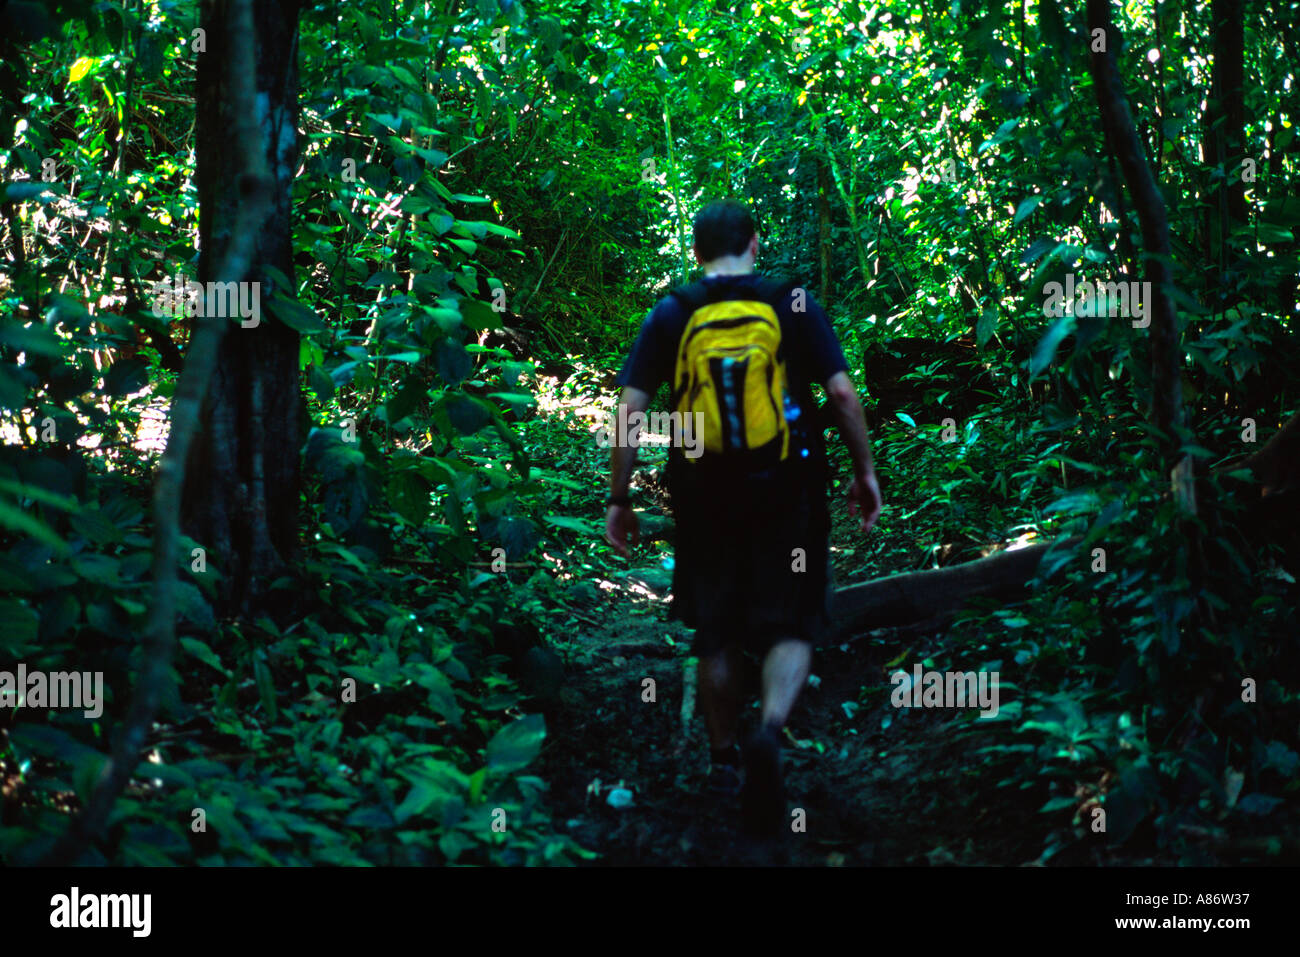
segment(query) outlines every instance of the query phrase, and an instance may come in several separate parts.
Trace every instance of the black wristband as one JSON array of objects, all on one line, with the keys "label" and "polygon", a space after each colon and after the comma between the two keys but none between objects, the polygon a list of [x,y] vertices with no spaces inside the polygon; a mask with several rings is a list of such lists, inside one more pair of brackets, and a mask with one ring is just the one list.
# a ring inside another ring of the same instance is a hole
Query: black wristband
[{"label": "black wristband", "polygon": [[609,496],[606,500],[606,507],[617,505],[630,507],[632,503],[630,496],[626,494],[621,496]]}]

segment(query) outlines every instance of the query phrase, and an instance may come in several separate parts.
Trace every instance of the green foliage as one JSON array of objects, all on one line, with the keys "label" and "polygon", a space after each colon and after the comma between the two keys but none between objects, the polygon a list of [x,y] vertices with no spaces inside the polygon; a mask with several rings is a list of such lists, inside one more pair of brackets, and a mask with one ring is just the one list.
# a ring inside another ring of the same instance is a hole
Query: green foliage
[{"label": "green foliage", "polygon": [[[482,213],[489,201],[470,186],[445,186],[437,123],[458,131],[469,118],[419,90],[427,46],[444,24],[413,18],[397,41],[374,44],[330,79],[312,70],[343,68],[337,31],[304,22],[305,115],[313,134],[295,201],[301,209],[331,211],[295,232],[296,251],[320,266],[288,297],[278,292],[267,312],[302,335],[300,364],[314,401],[304,455],[311,541],[299,567],[304,580],[273,582],[273,589],[309,591],[311,613],[296,621],[217,622],[211,606],[215,568],[188,576],[177,589],[181,652],[159,739],[88,863],[569,863],[591,855],[552,830],[543,806],[544,782],[528,774],[547,730],[488,651],[490,630],[506,614],[504,589],[487,587],[471,566],[499,543],[518,561],[535,549],[541,524],[523,445],[511,427],[532,403],[519,378],[529,367],[502,351],[478,346],[473,336],[501,325],[500,314],[479,299],[480,243],[514,243],[519,234]],[[161,127],[147,119],[158,103],[175,101],[186,43],[162,39],[188,35],[195,7],[173,3],[158,22],[120,10],[135,57],[109,56],[107,19],[69,24],[67,36],[30,49],[41,69],[66,77],[76,111],[55,117],[49,93],[31,100],[21,141],[5,158],[32,178],[6,188],[38,250],[4,290],[9,313],[34,301],[48,267],[83,273],[124,314],[89,313],[79,299],[50,296],[45,321],[6,324],[0,396],[21,442],[0,449],[0,527],[7,530],[0,567],[6,598],[3,662],[105,672],[104,715],[16,710],[0,758],[18,791],[0,837],[0,859],[36,862],[67,825],[67,808],[84,799],[128,705],[148,600],[148,463],[137,455],[137,426],[151,397],[170,395],[161,353],[121,354],[150,325],[142,287],[160,250],[166,276],[193,251],[171,237],[195,225],[191,160],[178,164],[175,145],[190,135],[173,119]],[[71,181],[84,218],[112,215],[107,272],[96,266],[100,246],[78,252],[50,206],[65,216]],[[405,195],[391,229],[372,211],[390,183]],[[106,121],[123,127],[114,171],[105,175]],[[340,160],[363,141],[361,175],[346,177]],[[396,246],[413,281],[400,287],[389,261]],[[48,187],[40,181],[44,156],[56,155],[60,174]],[[352,8],[353,28],[377,29],[375,13]],[[379,554],[401,553],[397,571],[380,572]],[[188,541],[180,560],[189,568],[196,543]],[[276,272],[277,289],[294,288]]]},{"label": "green foliage", "polygon": [[[568,863],[590,856],[551,825],[538,772],[548,725],[492,652],[493,629],[508,621],[547,625],[588,603],[609,572],[589,427],[609,410],[609,379],[653,298],[690,273],[689,216],[721,194],[751,198],[764,234],[759,268],[804,282],[824,301],[873,412],[887,521],[852,557],[872,575],[968,560],[1012,541],[1062,541],[1024,603],[969,607],[932,656],[939,666],[998,663],[1015,678],[999,718],[966,722],[962,736],[1007,801],[1042,815],[1042,860],[1087,860],[1094,810],[1106,810],[1110,848],[1139,846],[1199,861],[1186,835],[1263,821],[1296,791],[1295,593],[1286,558],[1245,540],[1240,492],[1215,467],[1248,453],[1241,421],[1257,420],[1261,444],[1296,405],[1294,120],[1271,92],[1295,88],[1295,53],[1272,4],[1251,11],[1240,143],[1215,155],[1212,130],[1224,125],[1204,47],[1214,8],[1124,10],[1116,61],[1170,220],[1187,423],[1177,440],[1197,465],[1199,515],[1189,519],[1169,491],[1169,464],[1146,419],[1153,396],[1148,330],[1123,318],[1047,313],[1050,282],[1141,278],[1142,231],[1095,115],[1082,6],[1002,4],[788,6],[638,5],[604,2],[430,4],[305,4],[300,28],[300,166],[293,179],[292,276],[271,269],[267,316],[297,333],[304,396],[302,554],[273,588],[296,613],[237,622],[219,613],[214,568],[195,569],[197,541],[183,540],[175,676],[151,750],[90,863]],[[129,706],[150,598],[152,468],[192,322],[151,314],[150,284],[195,268],[199,217],[192,104],[198,3],[79,3],[7,3],[0,12],[4,259],[0,297],[0,663],[104,672],[104,715],[6,710],[0,772],[15,787],[4,808],[0,859],[36,861],[88,795]],[[1228,215],[1227,190],[1260,157],[1243,218]],[[1241,702],[1239,675],[1258,678],[1259,709]]]}]

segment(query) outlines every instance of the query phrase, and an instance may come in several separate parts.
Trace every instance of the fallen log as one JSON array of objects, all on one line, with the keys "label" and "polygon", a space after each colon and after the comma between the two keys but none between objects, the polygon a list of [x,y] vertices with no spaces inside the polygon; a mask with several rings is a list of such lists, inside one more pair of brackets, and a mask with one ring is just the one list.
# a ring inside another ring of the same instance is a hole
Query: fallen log
[{"label": "fallen log", "polygon": [[[1300,413],[1292,416],[1264,446],[1245,458],[1219,466],[1211,474],[1220,479],[1221,493],[1236,499],[1244,506],[1244,511],[1233,517],[1212,516],[1211,531],[1221,533],[1229,520],[1245,541],[1255,548],[1270,543],[1281,548],[1280,564],[1294,577],[1300,578]],[[1209,496],[1212,492],[1203,482],[1197,496]],[[1249,478],[1240,478],[1232,473],[1241,471],[1249,473]]]},{"label": "fallen log", "polygon": [[1290,418],[1270,439],[1262,448],[1242,460],[1219,467],[1215,472],[1227,472],[1243,468],[1251,471],[1259,488],[1259,498],[1267,498],[1300,489],[1300,412]]},{"label": "fallen log", "polygon": [[[864,626],[874,628],[904,626],[921,621],[941,621],[975,597],[1011,598],[1021,594],[1037,574],[1039,564],[1053,546],[1049,543],[1004,551],[983,559],[941,569],[890,576],[836,589],[830,606],[837,633]],[[1246,540],[1256,545],[1271,541],[1282,545],[1286,551],[1284,561],[1293,573],[1300,573],[1300,523],[1295,503],[1300,497],[1300,413],[1289,420],[1261,449],[1246,458],[1214,470],[1225,477],[1238,468],[1248,470],[1252,478],[1239,483],[1227,482],[1248,506],[1240,529]],[[1075,537],[1060,545],[1064,547],[1081,540]]]},{"label": "fallen log", "polygon": [[971,599],[977,597],[1011,597],[1021,593],[1037,574],[1039,565],[1056,543],[1047,543],[1003,551],[979,560],[935,570],[895,575],[835,589],[830,610],[837,631],[862,626],[877,628],[906,625],[920,620],[941,619],[955,612]]}]

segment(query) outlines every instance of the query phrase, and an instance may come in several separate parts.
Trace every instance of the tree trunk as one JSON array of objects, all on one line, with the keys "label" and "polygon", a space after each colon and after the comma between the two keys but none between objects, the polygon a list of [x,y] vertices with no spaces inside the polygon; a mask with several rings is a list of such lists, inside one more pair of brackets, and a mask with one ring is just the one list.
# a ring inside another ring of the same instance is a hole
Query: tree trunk
[{"label": "tree trunk", "polygon": [[[298,1],[255,4],[257,123],[273,183],[271,212],[257,238],[255,264],[241,280],[260,283],[260,322],[245,329],[238,320],[229,320],[202,418],[202,432],[191,456],[184,498],[186,532],[208,549],[208,559],[220,572],[218,614],[250,617],[268,608],[268,586],[292,566],[296,554],[300,467],[299,334],[269,315],[272,294],[294,296],[290,225],[291,187],[297,161],[298,37]],[[197,87],[197,174],[200,205],[200,283],[214,279],[213,269],[230,243],[241,183],[236,144],[232,143],[228,71],[232,46],[249,43],[251,38],[230,33],[225,0],[204,0],[202,21],[208,25],[207,52],[200,54]],[[273,266],[290,279],[290,289],[277,289],[264,267]]]},{"label": "tree trunk", "polygon": [[1246,220],[1245,183],[1242,178],[1240,166],[1243,157],[1244,117],[1243,81],[1244,21],[1241,0],[1213,0],[1213,72],[1207,106],[1203,119],[1205,164],[1222,169],[1225,175],[1208,192],[1206,214],[1206,289],[1212,296],[1214,314],[1220,314],[1241,298],[1235,290],[1237,265],[1231,235],[1234,228]]},{"label": "tree trunk", "polygon": [[1171,488],[1179,509],[1178,529],[1186,544],[1186,569],[1191,593],[1197,596],[1207,573],[1203,545],[1196,522],[1195,463],[1190,454],[1179,455],[1183,443],[1191,438],[1185,429],[1181,381],[1181,335],[1173,302],[1172,262],[1166,207],[1146,158],[1143,143],[1134,126],[1117,68],[1117,53],[1123,41],[1110,19],[1111,0],[1086,0],[1091,75],[1107,144],[1119,165],[1131,194],[1141,227],[1145,280],[1150,283],[1150,295],[1146,305],[1152,372],[1150,418],[1159,433],[1163,457],[1170,469]]},{"label": "tree trunk", "polygon": [[[1267,137],[1268,163],[1267,202],[1281,202],[1285,199],[1292,201],[1300,199],[1300,185],[1284,177],[1284,152],[1276,147],[1277,134],[1282,128],[1282,110],[1275,111]],[[1279,271],[1275,280],[1275,309],[1278,316],[1292,316],[1296,312],[1298,285],[1294,271]],[[1294,240],[1276,245],[1276,254],[1284,261],[1292,261],[1296,256],[1297,244]]]},{"label": "tree trunk", "polygon": [[825,159],[818,162],[825,162],[829,165],[832,181],[843,204],[847,215],[859,267],[859,285],[865,287],[871,280],[873,272],[861,231],[857,207],[856,184],[856,172],[851,172],[851,179],[847,187],[838,164],[833,153],[828,149],[825,153]]},{"label": "tree trunk", "polygon": [[1145,265],[1144,276],[1151,284],[1151,301],[1147,304],[1152,358],[1152,421],[1165,437],[1166,453],[1172,467],[1180,443],[1175,431],[1183,422],[1177,318],[1170,295],[1172,288],[1171,259],[1166,208],[1148,165],[1123,92],[1115,60],[1122,39],[1110,19],[1110,0],[1087,0],[1087,19],[1090,38],[1094,30],[1103,30],[1104,50],[1090,49],[1090,71],[1108,145],[1117,160],[1132,196],[1141,227]]},{"label": "tree trunk", "polygon": [[[101,834],[114,803],[126,787],[141,758],[158,709],[172,680],[181,498],[192,439],[196,437],[203,400],[214,373],[227,320],[214,319],[207,310],[196,324],[171,406],[171,427],[167,445],[159,464],[153,492],[154,534],[149,615],[143,642],[143,657],[126,721],[114,739],[110,758],[98,775],[83,811],[45,857],[46,864],[67,865]],[[217,62],[229,73],[225,115],[207,117],[221,120],[220,130],[232,142],[232,177],[241,187],[229,206],[231,236],[210,270],[218,281],[234,281],[252,271],[260,225],[270,213],[272,180],[261,141],[267,127],[257,123],[253,54],[249,46],[257,47],[253,0],[230,0],[204,12],[204,29],[218,25],[222,34],[249,38]]]},{"label": "tree trunk", "polygon": [[817,207],[819,226],[819,247],[820,273],[819,296],[824,304],[829,302],[831,277],[831,252],[829,191],[831,187],[824,160],[818,159],[816,163],[817,189]]}]

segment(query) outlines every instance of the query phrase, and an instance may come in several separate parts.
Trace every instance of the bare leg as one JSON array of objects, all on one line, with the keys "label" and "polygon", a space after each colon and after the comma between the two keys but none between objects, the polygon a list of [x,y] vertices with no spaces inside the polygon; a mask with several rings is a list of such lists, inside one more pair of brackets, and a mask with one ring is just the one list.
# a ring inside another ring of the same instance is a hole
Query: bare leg
[{"label": "bare leg", "polygon": [[784,727],[801,691],[807,683],[811,664],[811,645],[804,641],[789,639],[775,643],[765,657],[762,674],[762,724],[778,731]]},{"label": "bare leg", "polygon": [[756,836],[775,836],[781,829],[786,808],[781,768],[780,734],[808,677],[811,663],[811,644],[801,640],[785,639],[774,644],[765,657],[762,674],[762,699],[761,726],[747,742],[744,758],[745,775],[741,798],[742,825],[745,831]]},{"label": "bare leg", "polygon": [[740,661],[736,645],[729,644],[716,654],[700,659],[698,669],[698,693],[712,751],[717,753],[736,747],[740,712]]}]

